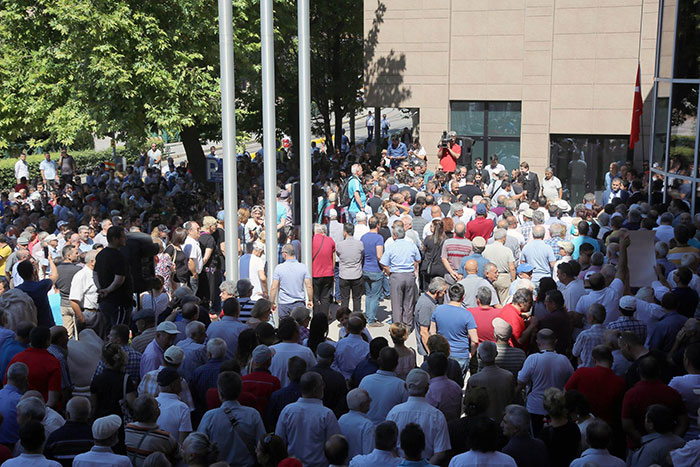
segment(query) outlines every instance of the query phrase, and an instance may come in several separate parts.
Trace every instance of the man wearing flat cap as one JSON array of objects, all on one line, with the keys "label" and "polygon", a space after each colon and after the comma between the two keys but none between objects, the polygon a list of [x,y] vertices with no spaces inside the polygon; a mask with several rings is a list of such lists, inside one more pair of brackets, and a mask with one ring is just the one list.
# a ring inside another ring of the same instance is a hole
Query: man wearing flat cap
[{"label": "man wearing flat cap", "polygon": [[118,433],[122,423],[121,418],[117,415],[107,415],[109,416],[99,418],[94,421],[92,427],[92,433],[95,444],[89,452],[75,456],[73,463],[73,467],[93,467],[96,465],[110,465],[118,467],[131,467],[131,462],[127,456],[118,455],[113,453],[112,448],[118,441]]}]

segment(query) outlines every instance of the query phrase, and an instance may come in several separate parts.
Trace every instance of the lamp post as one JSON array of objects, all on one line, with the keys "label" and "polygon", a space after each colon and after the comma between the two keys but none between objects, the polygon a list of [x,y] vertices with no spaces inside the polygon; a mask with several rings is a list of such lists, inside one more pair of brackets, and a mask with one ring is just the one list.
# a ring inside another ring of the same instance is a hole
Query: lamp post
[{"label": "lamp post", "polygon": [[310,120],[311,106],[310,83],[310,51],[309,0],[298,0],[298,74],[299,96],[299,151],[300,163],[301,241],[302,261],[308,268],[310,274],[312,267],[312,203],[311,152],[310,144],[311,132],[311,124]]}]

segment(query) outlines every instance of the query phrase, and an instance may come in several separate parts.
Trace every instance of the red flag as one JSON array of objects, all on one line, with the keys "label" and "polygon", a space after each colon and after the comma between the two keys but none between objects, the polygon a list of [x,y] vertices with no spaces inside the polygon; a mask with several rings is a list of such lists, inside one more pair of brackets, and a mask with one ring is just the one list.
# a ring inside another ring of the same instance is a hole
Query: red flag
[{"label": "red flag", "polygon": [[639,140],[640,126],[643,109],[643,103],[640,84],[640,66],[638,63],[638,67],[636,79],[634,99],[633,112],[629,145],[629,149],[634,149],[635,143]]}]

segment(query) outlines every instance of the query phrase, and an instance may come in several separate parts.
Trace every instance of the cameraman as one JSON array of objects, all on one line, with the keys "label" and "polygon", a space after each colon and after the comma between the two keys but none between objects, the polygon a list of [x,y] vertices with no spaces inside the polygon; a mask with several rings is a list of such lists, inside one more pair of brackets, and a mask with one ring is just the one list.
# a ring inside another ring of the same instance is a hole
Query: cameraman
[{"label": "cameraman", "polygon": [[456,170],[456,164],[457,160],[461,155],[461,147],[457,142],[457,137],[456,132],[450,131],[447,135],[449,142],[441,142],[438,154],[440,165],[444,173],[451,174]]}]

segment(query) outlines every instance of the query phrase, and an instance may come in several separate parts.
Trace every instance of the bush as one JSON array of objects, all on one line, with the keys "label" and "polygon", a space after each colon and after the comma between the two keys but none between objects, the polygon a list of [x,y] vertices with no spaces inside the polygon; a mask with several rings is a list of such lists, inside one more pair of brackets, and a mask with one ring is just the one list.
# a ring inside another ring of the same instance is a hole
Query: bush
[{"label": "bush", "polygon": [[[94,168],[102,162],[113,160],[112,149],[101,151],[96,151],[92,150],[84,151],[69,151],[69,154],[74,158],[77,168],[79,174],[85,173],[87,169]],[[18,159],[17,157],[13,157],[0,160],[0,185],[3,190],[8,190],[14,187],[16,183],[14,171],[14,167]],[[44,154],[35,154],[27,156],[27,161],[29,165],[30,178],[40,177],[39,165],[44,159]],[[129,164],[133,163],[138,159],[139,154],[122,147],[116,149],[118,157],[125,157]],[[59,152],[51,153],[53,159],[57,164],[60,154]]]}]

